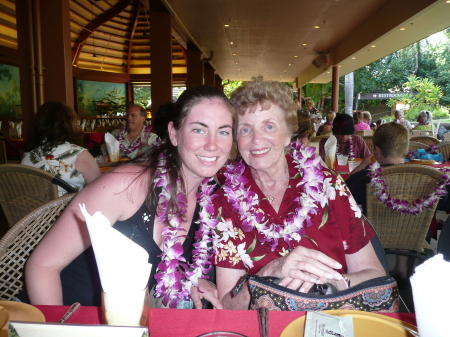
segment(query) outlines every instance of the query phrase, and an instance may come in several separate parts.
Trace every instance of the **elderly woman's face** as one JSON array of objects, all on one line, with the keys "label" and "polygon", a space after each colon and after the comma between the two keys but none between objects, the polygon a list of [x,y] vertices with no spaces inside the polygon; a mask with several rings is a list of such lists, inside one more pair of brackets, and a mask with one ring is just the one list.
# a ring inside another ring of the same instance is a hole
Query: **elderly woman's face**
[{"label": "elderly woman's face", "polygon": [[395,114],[395,118],[399,120],[403,119],[404,115],[403,116],[403,112],[397,111]]},{"label": "elderly woman's face", "polygon": [[237,132],[237,141],[239,150],[245,162],[251,167],[256,170],[268,171],[271,170],[277,170],[278,166],[285,165],[284,156],[284,149],[290,142],[290,138],[285,119],[285,114],[279,106],[274,104],[267,110],[262,110],[258,103],[255,111],[251,113],[247,110],[244,115],[238,115]]},{"label": "elderly woman's face", "polygon": [[417,122],[420,123],[424,123],[424,119],[420,114],[417,119]]}]

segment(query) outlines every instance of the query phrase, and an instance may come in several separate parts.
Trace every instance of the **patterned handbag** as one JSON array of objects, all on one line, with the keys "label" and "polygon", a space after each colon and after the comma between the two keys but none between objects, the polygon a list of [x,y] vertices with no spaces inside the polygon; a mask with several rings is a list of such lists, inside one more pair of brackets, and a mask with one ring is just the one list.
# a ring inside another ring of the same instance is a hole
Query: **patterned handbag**
[{"label": "patterned handbag", "polygon": [[358,284],[349,288],[335,293],[322,295],[319,290],[313,293],[303,293],[278,285],[279,279],[272,277],[264,277],[245,275],[239,284],[248,279],[252,299],[251,308],[256,310],[260,307],[265,307],[270,310],[283,311],[314,311],[346,309],[386,313],[399,311],[399,295],[396,280],[388,276],[371,279]]}]

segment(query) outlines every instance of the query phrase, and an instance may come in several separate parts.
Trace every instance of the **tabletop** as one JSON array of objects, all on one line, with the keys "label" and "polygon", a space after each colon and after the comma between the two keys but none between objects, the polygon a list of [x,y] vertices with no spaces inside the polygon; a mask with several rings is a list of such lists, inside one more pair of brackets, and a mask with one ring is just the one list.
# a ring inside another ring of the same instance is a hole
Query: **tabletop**
[{"label": "tabletop", "polygon": [[[194,337],[208,332],[217,331],[230,331],[240,333],[249,337],[259,337],[259,326],[257,312],[252,310],[217,310],[207,309],[203,310],[187,309],[155,309],[150,309],[149,324],[150,335],[153,337],[166,336],[178,336]],[[270,311],[269,316],[269,336],[279,336],[286,326],[296,319],[305,315],[305,312],[288,312]],[[101,320],[101,308],[84,306],[79,309],[66,323],[91,324],[100,324]],[[57,322],[69,307],[67,306],[47,306],[37,305],[36,307],[42,311],[45,317],[47,322]],[[385,315],[416,325],[415,315],[407,313],[390,313]]]}]

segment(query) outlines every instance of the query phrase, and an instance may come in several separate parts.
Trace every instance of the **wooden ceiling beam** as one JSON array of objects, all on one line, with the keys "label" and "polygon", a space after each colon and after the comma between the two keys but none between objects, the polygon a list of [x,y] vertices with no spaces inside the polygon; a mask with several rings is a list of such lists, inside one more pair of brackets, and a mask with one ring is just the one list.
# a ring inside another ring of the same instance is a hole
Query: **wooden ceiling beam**
[{"label": "wooden ceiling beam", "polygon": [[135,15],[132,29],[128,45],[127,58],[127,65],[126,71],[128,75],[130,72],[130,65],[132,49],[133,41],[137,25],[138,22],[139,12],[142,5],[140,1],[139,1],[137,6],[136,7]]},{"label": "wooden ceiling beam", "polygon": [[116,5],[107,10],[107,11],[94,19],[86,25],[86,26],[80,34],[78,38],[75,42],[72,53],[73,64],[76,65],[78,61],[80,51],[83,44],[92,34],[96,29],[109,20],[116,16],[128,7],[133,0],[119,0]]}]

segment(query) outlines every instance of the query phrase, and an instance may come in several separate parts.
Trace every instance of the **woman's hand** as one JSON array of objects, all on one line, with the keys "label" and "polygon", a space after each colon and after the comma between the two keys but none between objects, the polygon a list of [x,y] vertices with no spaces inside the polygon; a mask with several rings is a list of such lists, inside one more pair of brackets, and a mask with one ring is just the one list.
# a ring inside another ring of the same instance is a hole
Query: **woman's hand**
[{"label": "woman's hand", "polygon": [[333,259],[321,252],[303,247],[299,246],[286,255],[269,263],[257,274],[261,276],[274,276],[282,279],[280,285],[303,292],[307,292],[314,283],[321,284],[329,282],[329,280],[341,280],[343,276],[334,269],[341,269],[342,265]]},{"label": "woman's hand", "polygon": [[212,304],[214,308],[219,309],[224,309],[218,297],[217,289],[215,285],[211,282],[204,279],[199,279],[199,287],[191,287],[191,297],[194,303],[195,309],[202,309],[202,304],[201,299],[204,299],[208,301]]}]

